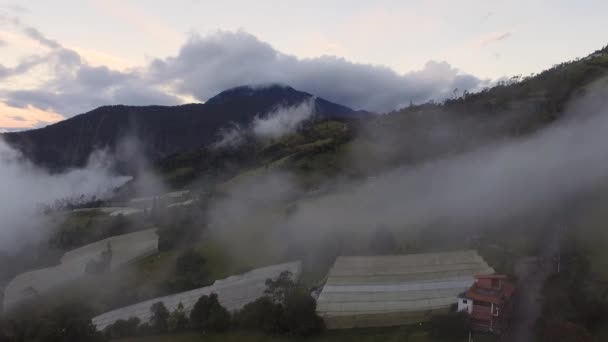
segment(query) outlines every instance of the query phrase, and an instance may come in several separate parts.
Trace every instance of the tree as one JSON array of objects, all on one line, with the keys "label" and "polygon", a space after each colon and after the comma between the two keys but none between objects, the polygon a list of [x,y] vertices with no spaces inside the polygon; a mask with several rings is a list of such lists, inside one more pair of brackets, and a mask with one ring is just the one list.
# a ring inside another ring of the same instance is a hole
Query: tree
[{"label": "tree", "polygon": [[180,302],[175,310],[171,314],[169,318],[168,324],[169,332],[177,332],[185,330],[188,326],[188,318],[184,310],[184,305]]},{"label": "tree", "polygon": [[283,313],[283,306],[272,301],[271,297],[263,296],[252,302],[245,305],[235,316],[235,322],[238,327],[242,329],[255,331],[256,330],[260,330],[267,334],[275,334],[284,332],[283,322],[281,320]]},{"label": "tree", "polygon": [[152,315],[150,319],[150,326],[152,330],[156,333],[164,333],[168,332],[168,321],[170,314],[168,310],[165,306],[163,302],[156,302],[151,306],[150,310]]},{"label": "tree", "polygon": [[144,323],[140,325],[139,325],[137,329],[137,336],[148,336],[153,334],[154,332],[152,328],[149,323]]},{"label": "tree", "polygon": [[213,293],[208,296],[204,295],[196,302],[190,314],[190,323],[193,329],[204,331],[217,331],[219,332],[227,330],[230,326],[231,322],[231,318],[230,314],[219,302],[217,294]]},{"label": "tree", "polygon": [[139,318],[135,317],[132,317],[127,320],[118,320],[104,329],[105,336],[109,339],[116,339],[136,336],[140,322]]},{"label": "tree", "polygon": [[171,291],[184,291],[204,286],[209,284],[208,274],[206,268],[206,259],[195,251],[191,249],[185,252],[177,258],[175,266],[175,273],[173,279],[168,284]]},{"label": "tree", "polygon": [[324,328],[322,319],[316,313],[316,301],[309,294],[299,291],[291,276],[291,272],[283,272],[275,279],[267,279],[266,284],[267,288],[264,296],[244,306],[235,316],[236,325],[240,328],[248,330],[260,330],[267,334],[287,333],[292,336],[308,337],[320,333]]},{"label": "tree", "polygon": [[304,293],[293,292],[285,299],[285,306],[282,319],[283,324],[290,335],[295,336],[306,337],[319,334],[323,330],[324,326],[322,318],[316,314],[316,300],[309,295]]},{"label": "tree", "polygon": [[292,278],[292,273],[288,271],[284,271],[275,279],[267,279],[265,283],[266,287],[267,287],[264,293],[267,296],[275,303],[284,304],[287,297],[290,294],[296,289],[296,285]]},{"label": "tree", "polygon": [[97,331],[91,320],[92,314],[92,310],[85,304],[70,301],[62,303],[46,312],[42,316],[38,317],[34,320],[22,322],[21,326],[18,328],[20,337],[14,338],[17,340],[30,340],[54,342],[71,342],[90,341],[97,342],[105,340],[104,336]]}]

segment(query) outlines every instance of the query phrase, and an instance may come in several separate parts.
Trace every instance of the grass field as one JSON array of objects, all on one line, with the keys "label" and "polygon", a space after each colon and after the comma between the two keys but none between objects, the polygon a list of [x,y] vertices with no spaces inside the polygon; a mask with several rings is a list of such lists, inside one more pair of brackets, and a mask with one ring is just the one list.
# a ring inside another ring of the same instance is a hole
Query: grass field
[{"label": "grass field", "polygon": [[[300,341],[323,342],[431,342],[440,342],[430,337],[427,332],[416,326],[402,326],[404,327],[340,330],[328,331],[319,336],[307,339],[297,338],[290,338],[282,336],[271,337],[259,333],[245,332],[235,332],[219,334],[210,334],[204,335],[195,333],[191,333],[124,339],[117,341],[126,342],[197,342],[201,341],[210,342],[259,342],[266,341],[277,342]],[[497,341],[496,337],[483,335],[472,336],[475,342],[492,342]]]}]

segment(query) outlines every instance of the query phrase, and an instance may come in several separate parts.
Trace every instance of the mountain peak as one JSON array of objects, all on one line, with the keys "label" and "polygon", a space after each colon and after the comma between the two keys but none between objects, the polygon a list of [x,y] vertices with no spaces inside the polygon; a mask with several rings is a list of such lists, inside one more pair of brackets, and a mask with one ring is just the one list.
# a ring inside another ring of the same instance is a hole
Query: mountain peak
[{"label": "mountain peak", "polygon": [[312,97],[311,94],[299,91],[285,84],[273,83],[268,83],[264,84],[258,84],[237,86],[223,91],[209,99],[205,104],[214,105],[226,104],[227,102],[248,100],[245,98],[260,98],[265,100],[282,99],[292,102],[291,100],[301,101]]},{"label": "mountain peak", "polygon": [[252,122],[255,117],[269,112],[281,107],[289,107],[301,104],[303,101],[314,100],[315,115],[319,118],[332,119],[355,119],[361,117],[362,113],[281,84],[262,84],[235,87],[222,92],[202,104],[193,104],[170,107],[164,106],[146,106],[138,107],[118,105],[100,107],[91,111],[40,129],[15,133],[3,134],[4,139],[19,150],[35,163],[53,169],[62,169],[84,165],[93,151],[102,148],[113,150],[122,138],[133,135],[138,137],[145,149],[144,153],[154,160],[173,153],[187,151],[212,144],[217,138],[218,132],[234,124],[246,126]]}]

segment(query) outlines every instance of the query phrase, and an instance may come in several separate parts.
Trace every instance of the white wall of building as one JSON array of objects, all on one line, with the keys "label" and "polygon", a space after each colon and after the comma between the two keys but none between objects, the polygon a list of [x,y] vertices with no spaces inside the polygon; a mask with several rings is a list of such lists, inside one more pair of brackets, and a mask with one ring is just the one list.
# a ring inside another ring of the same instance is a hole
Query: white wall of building
[{"label": "white wall of building", "polygon": [[469,315],[470,314],[472,313],[473,305],[473,300],[464,298],[459,298],[458,303],[458,307],[457,311],[460,312],[466,311]]}]

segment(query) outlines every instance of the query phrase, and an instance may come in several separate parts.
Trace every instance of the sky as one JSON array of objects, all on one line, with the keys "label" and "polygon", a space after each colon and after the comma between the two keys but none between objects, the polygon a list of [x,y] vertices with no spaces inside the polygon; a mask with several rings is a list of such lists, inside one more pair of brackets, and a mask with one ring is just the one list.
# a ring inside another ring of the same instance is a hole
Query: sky
[{"label": "sky", "polygon": [[385,112],[415,103],[444,98],[458,88],[460,92],[479,90],[504,77],[537,73],[561,62],[584,56],[606,45],[604,15],[608,10],[608,1],[527,0],[399,1],[318,0],[296,1],[108,0],[0,1],[0,130],[19,130],[43,126],[104,105],[117,104],[142,105],[151,104],[172,105],[188,102],[202,102],[225,89],[243,84],[282,83],[357,109]]}]

